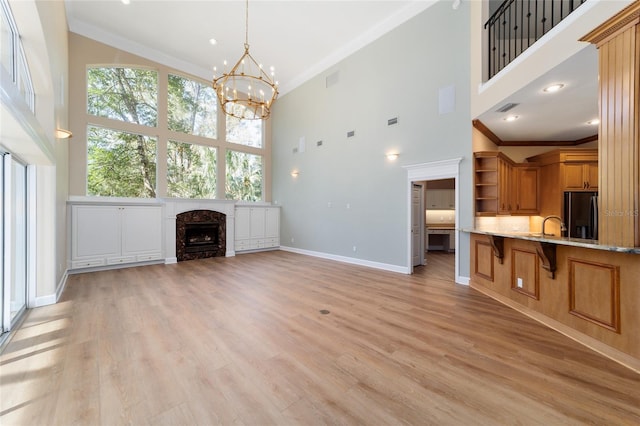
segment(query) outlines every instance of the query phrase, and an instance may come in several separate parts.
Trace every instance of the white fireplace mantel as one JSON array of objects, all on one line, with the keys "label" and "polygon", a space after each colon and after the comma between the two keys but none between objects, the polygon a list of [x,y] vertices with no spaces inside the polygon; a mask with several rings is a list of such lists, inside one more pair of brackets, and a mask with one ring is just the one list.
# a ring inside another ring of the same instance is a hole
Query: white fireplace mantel
[{"label": "white fireplace mantel", "polygon": [[169,264],[177,262],[176,249],[176,215],[189,211],[196,210],[210,210],[219,212],[226,215],[226,257],[235,256],[234,237],[235,222],[234,218],[236,201],[226,200],[205,200],[183,199],[163,199],[164,208],[164,233],[165,263]]}]

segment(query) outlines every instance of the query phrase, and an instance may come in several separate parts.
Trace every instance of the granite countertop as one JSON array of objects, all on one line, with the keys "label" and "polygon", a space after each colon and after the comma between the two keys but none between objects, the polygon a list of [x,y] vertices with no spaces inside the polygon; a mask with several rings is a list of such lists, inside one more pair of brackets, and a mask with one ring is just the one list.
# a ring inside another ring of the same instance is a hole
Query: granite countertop
[{"label": "granite countertop", "polygon": [[574,238],[551,236],[543,236],[539,233],[525,232],[515,232],[482,230],[471,228],[464,228],[460,231],[471,233],[517,239],[539,242],[578,247],[624,253],[640,254],[640,247],[621,247],[601,244],[595,240],[589,240]]}]

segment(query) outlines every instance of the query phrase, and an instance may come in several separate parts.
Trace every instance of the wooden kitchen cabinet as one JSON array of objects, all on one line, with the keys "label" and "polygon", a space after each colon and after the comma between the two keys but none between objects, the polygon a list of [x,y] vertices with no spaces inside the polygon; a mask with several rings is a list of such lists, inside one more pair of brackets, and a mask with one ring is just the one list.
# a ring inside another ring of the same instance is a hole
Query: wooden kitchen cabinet
[{"label": "wooden kitchen cabinet", "polygon": [[499,175],[498,184],[498,214],[508,214],[512,211],[513,201],[513,184],[512,186],[513,166],[506,158],[498,157],[498,164]]},{"label": "wooden kitchen cabinet", "polygon": [[514,215],[527,215],[539,213],[539,166],[526,163],[514,163],[506,156],[499,152],[475,152],[475,203],[477,216]]},{"label": "wooden kitchen cabinet", "polygon": [[598,162],[587,162],[585,163],[565,163],[562,165],[563,185],[563,189],[566,191],[598,191]]},{"label": "wooden kitchen cabinet", "polygon": [[518,165],[513,168],[512,181],[515,183],[512,187],[511,199],[512,201],[511,212],[518,214],[538,214],[540,210],[539,205],[539,167],[533,166]]}]

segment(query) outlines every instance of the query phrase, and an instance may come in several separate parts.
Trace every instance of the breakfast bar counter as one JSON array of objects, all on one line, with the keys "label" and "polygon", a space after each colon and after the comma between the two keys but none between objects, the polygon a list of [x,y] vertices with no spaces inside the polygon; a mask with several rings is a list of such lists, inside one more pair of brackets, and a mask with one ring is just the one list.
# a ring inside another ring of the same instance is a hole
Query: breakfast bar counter
[{"label": "breakfast bar counter", "polygon": [[640,248],[614,247],[600,244],[596,241],[548,236],[526,232],[508,232],[471,229],[462,229],[471,234],[471,246],[470,285],[475,289],[549,326],[583,344],[635,370],[640,371],[640,304]]}]

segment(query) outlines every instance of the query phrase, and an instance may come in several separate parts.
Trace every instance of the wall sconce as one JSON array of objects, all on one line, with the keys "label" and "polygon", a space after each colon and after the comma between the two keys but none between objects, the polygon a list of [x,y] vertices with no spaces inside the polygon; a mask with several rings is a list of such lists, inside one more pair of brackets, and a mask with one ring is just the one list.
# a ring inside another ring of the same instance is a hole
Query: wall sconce
[{"label": "wall sconce", "polygon": [[291,172],[291,176],[295,178],[297,178],[299,174],[300,173],[296,170],[294,170]]},{"label": "wall sconce", "polygon": [[386,158],[391,161],[394,161],[398,159],[399,155],[398,153],[388,153],[387,155],[386,153]]},{"label": "wall sconce", "polygon": [[58,139],[64,139],[71,138],[73,135],[71,131],[65,129],[58,128],[55,132],[55,137]]}]

